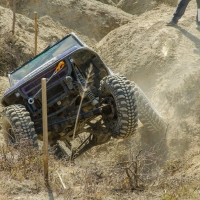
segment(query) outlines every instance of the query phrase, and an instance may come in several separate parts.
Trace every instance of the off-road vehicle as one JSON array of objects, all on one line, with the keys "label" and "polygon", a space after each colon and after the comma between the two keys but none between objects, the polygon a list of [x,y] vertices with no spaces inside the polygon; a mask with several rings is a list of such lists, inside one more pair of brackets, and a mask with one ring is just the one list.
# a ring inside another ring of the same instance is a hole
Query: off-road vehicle
[{"label": "off-road vehicle", "polygon": [[[81,153],[95,145],[101,144],[107,142],[111,137],[116,138],[125,138],[135,133],[138,123],[138,117],[143,124],[155,131],[159,131],[165,128],[165,123],[144,94],[135,83],[129,81],[123,76],[115,74],[108,68],[97,53],[90,48],[73,33],[71,33],[56,43],[48,47],[42,52],[12,72],[8,74],[10,84],[10,88],[5,92],[1,102],[4,107],[2,114],[3,135],[8,143],[15,144],[27,140],[33,146],[38,147],[38,139],[42,139],[43,132],[42,121],[42,104],[41,79],[46,77],[47,91],[48,132],[49,134],[49,144],[52,145],[58,144],[58,141],[63,141],[70,150],[71,148],[71,141],[81,133],[86,131],[90,133],[89,137],[84,140],[76,152],[77,155]],[[98,130],[104,126],[104,131]]]}]

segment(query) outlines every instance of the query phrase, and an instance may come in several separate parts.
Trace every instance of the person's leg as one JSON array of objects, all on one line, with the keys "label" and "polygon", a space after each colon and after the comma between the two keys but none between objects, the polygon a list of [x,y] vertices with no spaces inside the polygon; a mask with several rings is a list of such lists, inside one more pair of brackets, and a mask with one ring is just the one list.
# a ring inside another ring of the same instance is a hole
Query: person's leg
[{"label": "person's leg", "polygon": [[[176,24],[181,17],[182,17],[185,12],[187,6],[190,1],[191,0],[180,0],[180,1],[178,5],[176,10],[172,19]],[[199,1],[200,1],[200,0],[196,0]]]},{"label": "person's leg", "polygon": [[[172,19],[167,24],[167,26],[173,26],[177,24],[179,19],[182,17],[185,11],[187,6],[190,1],[191,0],[180,0],[180,1],[174,14]],[[200,0],[197,0],[199,1],[200,1]]]},{"label": "person's leg", "polygon": [[198,10],[199,8],[200,10],[200,0],[196,0]]},{"label": "person's leg", "polygon": [[[200,15],[198,20],[198,14],[200,14],[200,0],[196,0],[197,5],[197,9],[196,22],[197,26],[199,26],[200,26]],[[199,13],[198,11],[199,8]],[[199,28],[200,27],[198,27],[198,28]]]}]

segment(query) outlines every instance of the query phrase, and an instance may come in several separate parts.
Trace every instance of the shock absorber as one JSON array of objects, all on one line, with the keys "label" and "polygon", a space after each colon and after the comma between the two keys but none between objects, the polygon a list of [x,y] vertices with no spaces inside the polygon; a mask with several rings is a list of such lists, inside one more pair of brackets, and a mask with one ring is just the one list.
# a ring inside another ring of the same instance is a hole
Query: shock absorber
[{"label": "shock absorber", "polygon": [[[82,87],[82,91],[85,90],[86,90],[85,93],[91,101],[93,106],[96,106],[94,105],[98,104],[98,101],[95,97],[90,88],[87,88],[87,84],[84,79],[80,72],[79,73],[79,68],[78,70],[77,66],[74,65],[74,69],[77,75],[77,79],[78,77],[80,84],[81,82]],[[83,89],[84,88],[86,89]]]}]

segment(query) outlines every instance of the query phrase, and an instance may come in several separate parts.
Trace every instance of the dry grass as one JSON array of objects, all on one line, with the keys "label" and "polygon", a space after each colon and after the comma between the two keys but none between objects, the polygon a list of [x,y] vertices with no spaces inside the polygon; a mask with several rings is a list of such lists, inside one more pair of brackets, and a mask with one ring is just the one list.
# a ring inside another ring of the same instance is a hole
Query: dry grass
[{"label": "dry grass", "polygon": [[18,42],[18,37],[14,35],[13,37],[11,33],[12,32],[5,32],[5,33],[0,35],[0,52],[1,50],[0,57],[0,75],[2,75],[6,76],[8,72],[10,72],[17,68],[19,66],[24,62],[30,59],[31,57],[31,53],[30,55],[26,55],[22,53],[24,47],[19,43]]},{"label": "dry grass", "polygon": [[[1,177],[3,180],[3,176],[7,177],[11,180],[13,180],[19,183],[23,182],[24,181],[31,181],[34,186],[33,188],[34,192],[38,193],[45,189],[46,187],[44,180],[44,168],[43,153],[39,150],[37,150],[37,149],[27,145],[22,144],[15,147],[8,145],[6,145],[0,146],[0,167]],[[60,193],[62,186],[59,181],[58,178],[55,173],[56,171],[60,166],[62,161],[58,162],[56,162],[54,158],[53,153],[50,148],[49,165],[49,185],[55,192]]]},{"label": "dry grass", "polygon": [[91,151],[84,155],[84,160],[92,161],[87,166],[81,164],[71,163],[66,160],[55,160],[53,150],[49,149],[50,153],[49,162],[49,186],[46,187],[43,174],[43,156],[42,152],[28,146],[20,145],[16,148],[8,145],[4,145],[0,147],[0,164],[1,182],[6,182],[5,179],[11,180],[12,184],[4,185],[4,188],[0,183],[1,191],[6,191],[1,194],[3,199],[6,195],[15,197],[16,191],[24,193],[23,184],[29,184],[29,191],[36,195],[45,191],[47,195],[50,192],[58,197],[68,199],[78,198],[99,200],[107,198],[114,199],[139,199],[143,197],[151,199],[174,200],[179,199],[193,199],[197,198],[199,184],[191,178],[183,175],[175,176],[178,173],[188,168],[188,164],[190,160],[186,160],[187,157],[181,160],[168,161],[161,172],[158,164],[160,159],[157,153],[159,150],[159,145],[157,144],[146,151],[140,148],[136,142],[126,140],[121,143],[116,143],[115,140],[103,146],[112,145],[112,150],[115,156],[107,155],[113,158],[107,161],[95,159],[97,152],[101,151],[102,146],[97,147]]},{"label": "dry grass", "polygon": [[168,160],[160,173],[160,175],[157,184],[152,190],[156,190],[156,189],[160,190],[160,195],[161,199],[166,200],[190,199],[195,200],[199,198],[200,188],[199,186],[200,180],[198,173],[193,170],[193,166],[200,165],[198,164],[199,156],[199,150],[193,152],[187,153],[181,158],[173,160]]},{"label": "dry grass", "polygon": [[[54,160],[53,153],[50,148],[49,167],[49,187],[54,194],[61,197],[65,197],[69,199],[81,197],[85,199],[104,199],[107,195],[115,199],[120,199],[123,195],[128,200],[132,196],[147,190],[149,186],[153,184],[157,178],[157,174],[153,173],[156,161],[154,152],[148,152],[138,151],[137,154],[133,153],[133,149],[126,147],[126,152],[130,155],[129,159],[121,161],[119,160],[115,160],[108,162],[104,162],[100,165],[94,162],[94,163],[87,166],[72,165],[72,164],[65,160]],[[20,146],[17,149],[11,146],[4,146],[6,145],[0,147],[0,164],[1,180],[5,179],[5,177],[9,177],[9,180],[16,183],[16,185],[12,185],[12,190],[19,190],[17,185],[19,185],[28,181],[30,189],[34,194],[38,194],[43,191],[47,191],[47,189],[44,181],[43,170],[43,154],[35,148]],[[7,185],[5,195],[13,195],[11,191],[11,186]],[[118,152],[118,146],[116,150]]]}]

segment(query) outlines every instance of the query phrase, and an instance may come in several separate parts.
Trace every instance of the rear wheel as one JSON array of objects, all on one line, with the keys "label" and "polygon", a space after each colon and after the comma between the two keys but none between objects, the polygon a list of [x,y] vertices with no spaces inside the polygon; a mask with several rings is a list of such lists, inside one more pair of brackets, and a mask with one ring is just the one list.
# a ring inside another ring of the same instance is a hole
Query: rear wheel
[{"label": "rear wheel", "polygon": [[11,105],[5,108],[4,109],[2,113],[2,122],[3,134],[5,139],[7,143],[15,145],[27,144],[33,147],[38,147],[37,137],[36,136],[35,131],[34,124],[31,119],[30,116],[29,112],[27,112],[24,106],[19,104],[15,104],[17,105]]},{"label": "rear wheel", "polygon": [[152,132],[156,132],[165,131],[167,126],[163,119],[156,109],[152,104],[148,98],[140,88],[133,82],[132,81],[132,86],[134,91],[137,107],[138,111],[138,115],[139,119],[144,126],[150,131]]},{"label": "rear wheel", "polygon": [[122,79],[118,76],[113,75],[111,76],[107,76],[103,78],[100,84],[100,92],[105,104],[109,104],[110,106],[110,110],[106,115],[106,112],[102,115],[105,125],[111,134],[113,138],[124,138],[129,136],[135,133],[137,126],[138,119],[137,118],[137,114],[135,102],[134,98],[134,92],[131,85],[130,81]]}]

